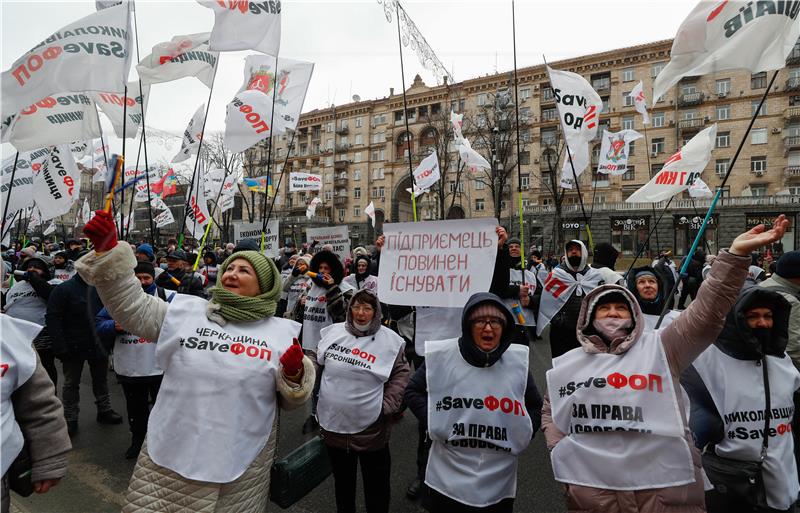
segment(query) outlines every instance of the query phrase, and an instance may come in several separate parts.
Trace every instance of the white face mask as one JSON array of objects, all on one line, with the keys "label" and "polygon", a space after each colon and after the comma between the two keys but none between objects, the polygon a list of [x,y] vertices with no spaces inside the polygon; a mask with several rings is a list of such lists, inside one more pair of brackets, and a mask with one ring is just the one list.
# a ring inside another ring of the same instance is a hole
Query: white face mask
[{"label": "white face mask", "polygon": [[356,323],[354,319],[353,324],[353,325],[358,331],[365,332],[369,329],[371,323],[363,324]]},{"label": "white face mask", "polygon": [[611,341],[628,335],[633,324],[631,319],[609,318],[602,319],[596,319],[592,321],[592,325],[606,340]]}]

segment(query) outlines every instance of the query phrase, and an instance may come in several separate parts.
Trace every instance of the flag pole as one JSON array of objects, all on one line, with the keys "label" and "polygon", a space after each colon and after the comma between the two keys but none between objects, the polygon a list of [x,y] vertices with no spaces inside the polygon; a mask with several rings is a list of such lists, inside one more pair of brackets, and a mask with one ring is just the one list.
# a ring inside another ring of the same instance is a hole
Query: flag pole
[{"label": "flag pole", "polygon": [[517,176],[518,180],[518,207],[520,231],[520,243],[521,281],[522,285],[525,285],[525,272],[527,268],[525,257],[525,248],[523,206],[522,198],[521,165],[520,127],[519,116],[519,98],[518,89],[517,66],[516,32],[515,15],[515,2],[512,0],[511,4],[512,8],[512,31],[513,49],[514,71],[514,88],[516,127]]},{"label": "flag pole", "polygon": [[[199,250],[193,266],[193,272],[197,270],[202,254],[202,248],[207,238],[211,225],[215,223],[213,216],[219,204],[219,202],[225,182],[230,173],[226,167],[219,190],[211,210],[209,213],[209,221],[199,246]],[[219,228],[219,223],[217,223],[217,224]]]},{"label": "flag pole", "polygon": [[293,133],[287,148],[287,152],[277,184],[274,189],[275,193],[273,196],[267,216],[263,223],[262,227],[261,238],[260,251],[264,251],[265,234],[268,223],[271,216],[280,186],[287,166],[289,156],[295,138],[296,130],[292,132]]},{"label": "flag pole", "polygon": [[[141,109],[142,119],[141,125],[142,127],[142,137],[144,148],[145,176],[147,187],[147,201],[148,217],[150,232],[150,240],[151,244],[155,245],[154,225],[153,222],[150,186],[149,170],[146,135],[145,112],[145,103],[147,100],[144,96],[141,79],[138,79],[140,95],[142,99]],[[135,34],[135,41],[137,57],[137,61],[140,61],[138,34],[138,23],[135,8],[133,14]]]},{"label": "flag pole", "polygon": [[[133,187],[135,188],[139,178],[139,173],[138,168],[140,160],[143,142],[143,138],[140,138],[140,142],[139,147],[137,153],[137,157],[135,167],[134,182]],[[134,201],[132,196],[131,200],[128,213],[128,217],[130,217],[133,211]],[[130,226],[128,225],[124,238],[127,242],[130,234]]]},{"label": "flag pole", "polygon": [[272,159],[274,132],[274,122],[275,106],[278,84],[278,70],[279,58],[277,54],[275,57],[275,65],[273,83],[272,106],[270,117],[270,129],[268,155],[265,186],[266,187],[265,196],[262,207],[262,252],[263,250],[263,245],[264,231],[266,227],[266,222],[265,224],[267,202],[269,197],[269,185],[271,181],[270,177],[272,165]]},{"label": "flag pole", "polygon": [[[643,123],[646,148],[645,148],[647,160],[648,170],[648,176],[652,179],[653,175],[652,168],[650,160],[650,145],[649,138],[647,130],[647,124]],[[655,236],[656,234],[657,255],[660,251],[660,241],[658,232],[656,231]],[[652,212],[654,219],[656,214],[654,203],[652,204]]]},{"label": "flag pole", "polygon": [[[657,229],[660,222],[663,217],[666,213],[674,197],[673,195],[668,201],[664,209],[657,219],[655,219],[655,224],[650,230],[644,244],[638,249],[637,253],[634,258],[628,269],[623,276],[627,276],[635,266],[636,262],[642,255],[645,249],[649,244],[651,238],[654,233],[657,235]],[[655,207],[652,203],[653,212],[655,213]]]},{"label": "flag pole", "polygon": [[[777,77],[780,70],[776,70],[767,86],[765,91],[761,98],[758,107],[753,114],[747,128],[733,157],[721,184],[717,189],[703,222],[681,267],[679,279],[686,276],[688,266],[701,240],[704,236],[705,229],[721,196],[729,177],[750,132]],[[669,302],[665,302],[665,305],[655,326],[655,330],[659,328],[669,308]],[[669,296],[674,296],[676,292],[678,284],[681,281],[677,279]]]},{"label": "flag pole", "polygon": [[[700,215],[693,197],[692,198],[690,193],[690,199],[689,197],[694,212],[697,217],[701,216]],[[707,255],[711,253],[711,250],[707,238],[705,241],[704,239],[704,244],[706,251]]]},{"label": "flag pole", "polygon": [[395,4],[396,10],[399,51],[401,72],[403,104],[404,108],[403,116],[406,130],[405,135],[408,154],[407,159],[412,186],[411,196],[413,217],[413,221],[417,223],[417,217],[416,198],[415,194],[416,190],[416,184],[413,172],[413,168],[411,158],[411,135],[408,120],[407,98],[404,73],[404,65],[402,47],[402,41],[400,25],[400,9],[399,0],[396,0]]},{"label": "flag pole", "polygon": [[6,230],[5,231],[6,216],[7,216],[9,207],[11,194],[14,184],[15,175],[19,158],[19,151],[17,151],[15,155],[8,191],[3,209],[2,221],[3,237],[4,238]]},{"label": "flag pole", "polygon": [[[124,164],[126,152],[126,129],[127,125],[126,121],[127,115],[127,95],[128,89],[126,84],[124,89],[123,102],[123,114],[122,137],[122,164],[120,174],[121,172],[121,187],[122,187],[120,199],[121,199],[120,206],[120,227],[119,231],[121,239],[124,239],[125,233],[124,220],[122,219],[124,211],[125,195],[125,169]],[[114,185],[116,186],[117,177],[115,177]],[[113,188],[111,192],[113,198]]]}]

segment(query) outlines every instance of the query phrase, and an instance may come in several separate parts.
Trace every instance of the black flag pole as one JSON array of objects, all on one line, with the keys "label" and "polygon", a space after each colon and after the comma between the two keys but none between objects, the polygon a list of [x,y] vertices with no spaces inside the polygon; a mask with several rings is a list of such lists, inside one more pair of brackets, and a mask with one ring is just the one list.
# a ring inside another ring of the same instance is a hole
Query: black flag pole
[{"label": "black flag pole", "polygon": [[[272,159],[274,136],[274,126],[275,106],[278,84],[278,70],[279,58],[277,54],[275,57],[275,65],[273,82],[272,107],[270,115],[270,131],[265,184],[266,189],[262,206],[262,227],[260,249],[263,252],[264,239],[266,227],[267,209],[267,204],[270,190],[269,186],[271,182]],[[273,186],[273,196],[275,191]]]},{"label": "black flag pole", "polygon": [[524,286],[526,282],[525,272],[527,269],[525,254],[524,221],[523,211],[522,192],[521,154],[520,137],[519,101],[517,68],[516,35],[515,10],[515,2],[512,0],[512,30],[513,50],[514,72],[514,89],[516,128],[517,177],[518,181],[518,209],[520,229],[520,238],[521,282]]},{"label": "black flag pole", "polygon": [[413,172],[413,167],[411,159],[411,136],[408,119],[408,113],[407,98],[405,82],[404,65],[400,24],[400,7],[399,0],[395,1],[397,28],[399,49],[400,65],[401,71],[403,104],[404,109],[403,116],[405,123],[405,136],[408,155],[407,160],[412,187],[411,196],[413,217],[413,221],[417,223],[416,192],[416,183]]},{"label": "black flag pole", "polygon": [[[644,243],[640,245],[636,255],[624,275],[626,278],[634,267],[638,259],[643,255],[644,251],[649,245],[651,238],[654,233],[657,235],[658,231],[658,226],[661,220],[666,213],[674,197],[671,197],[668,201],[665,207],[656,220],[654,215],[655,224],[650,230]],[[655,206],[653,203],[652,207],[655,214]]]},{"label": "black flag pole", "polygon": [[[140,143],[138,148],[136,161],[135,165],[134,182],[133,186],[135,191],[139,178],[139,174],[138,169],[142,150],[143,140],[144,139],[140,138]],[[134,205],[135,193],[131,198],[128,213],[128,218],[130,218],[133,212]],[[130,223],[125,223],[127,228],[124,238],[127,242],[130,235]]]},{"label": "black flag pole", "polygon": [[[650,160],[650,144],[647,129],[647,124],[643,123],[644,131],[645,145],[645,149],[647,161],[648,169],[648,176],[652,179],[654,174],[652,170],[652,166]],[[658,232],[656,230],[655,235],[656,237],[657,255],[660,251],[660,241]],[[651,205],[652,209],[652,212],[654,219],[656,215],[655,204]]]},{"label": "black flag pole", "polygon": [[3,208],[2,225],[3,232],[3,236],[0,240],[4,238],[6,230],[5,229],[6,217],[8,213],[11,195],[14,184],[15,175],[19,158],[19,151],[17,151],[15,155],[11,176],[10,181],[8,187],[8,192],[6,196],[6,200]]},{"label": "black flag pole", "polygon": [[[773,74],[759,103],[758,107],[753,114],[747,128],[733,157],[727,170],[722,182],[718,187],[700,228],[687,255],[684,259],[679,278],[686,276],[688,265],[700,241],[705,235],[705,230],[720,198],[727,182],[736,163],[747,138],[758,116],[777,77],[780,70],[776,70]],[[669,308],[669,302],[665,302],[665,305],[654,328],[656,329],[660,328],[662,322]],[[680,279],[675,282],[669,296],[675,296]]]},{"label": "black flag pole", "polygon": [[[142,132],[141,136],[143,143],[144,151],[145,173],[145,177],[147,188],[147,203],[148,217],[150,232],[150,240],[151,244],[155,245],[155,231],[153,222],[150,185],[149,169],[147,149],[147,142],[145,118],[145,105],[147,100],[144,94],[141,79],[140,77],[138,80],[139,85],[140,97],[142,99],[141,108],[142,122],[141,120]],[[140,61],[138,34],[138,25],[136,12],[134,9],[133,15],[135,34],[135,41],[137,57],[137,61]]]},{"label": "black flag pole", "polygon": [[122,219],[124,211],[125,197],[125,165],[126,143],[126,134],[127,102],[127,97],[128,89],[126,84],[123,97],[123,108],[122,143],[122,149],[121,153],[122,163],[119,180],[120,180],[121,193],[120,200],[120,210],[119,208],[120,222],[119,229],[120,239],[125,239],[125,220]]},{"label": "black flag pole", "polygon": [[[262,247],[263,245],[264,235],[266,232],[267,226],[271,217],[273,210],[284,174],[285,174],[289,156],[295,137],[296,131],[292,131],[292,136],[288,145],[287,152],[279,177],[277,184],[274,188],[274,194],[266,217],[262,226]],[[261,250],[263,251],[263,246]]]}]

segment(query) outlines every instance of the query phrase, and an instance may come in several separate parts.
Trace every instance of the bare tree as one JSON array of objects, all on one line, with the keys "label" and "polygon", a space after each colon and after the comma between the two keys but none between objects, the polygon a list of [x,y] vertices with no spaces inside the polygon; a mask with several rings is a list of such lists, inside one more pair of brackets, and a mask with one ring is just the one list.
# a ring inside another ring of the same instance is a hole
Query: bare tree
[{"label": "bare tree", "polygon": [[558,245],[563,238],[562,215],[562,206],[566,191],[560,185],[561,169],[559,165],[561,154],[564,149],[560,132],[555,130],[552,137],[543,134],[540,141],[541,151],[540,166],[541,174],[539,178],[540,184],[540,191],[548,195],[555,210],[555,216],[553,222],[553,231],[551,240]]},{"label": "bare tree", "polygon": [[[224,134],[218,132],[210,134],[204,141],[201,152],[201,156],[209,168],[224,169],[226,175],[233,176],[238,183],[244,171],[243,160],[243,153],[233,153],[225,144],[224,139]],[[222,214],[222,225],[217,225],[224,237],[229,233],[234,209],[230,209]],[[246,204],[244,195],[242,194],[243,204]],[[216,202],[216,197],[212,199]]]}]

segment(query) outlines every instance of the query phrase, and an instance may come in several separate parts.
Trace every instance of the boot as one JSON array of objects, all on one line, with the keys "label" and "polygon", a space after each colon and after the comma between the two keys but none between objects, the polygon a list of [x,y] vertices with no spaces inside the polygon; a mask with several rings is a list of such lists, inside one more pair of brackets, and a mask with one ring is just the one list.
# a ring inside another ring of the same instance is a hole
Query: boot
[{"label": "boot", "polygon": [[125,455],[125,459],[129,460],[137,458],[141,450],[142,445],[144,440],[138,437],[133,437],[130,447],[126,450]]},{"label": "boot", "polygon": [[111,409],[100,412],[98,412],[96,419],[98,423],[105,424],[120,424],[123,422],[123,418],[121,416]]}]

